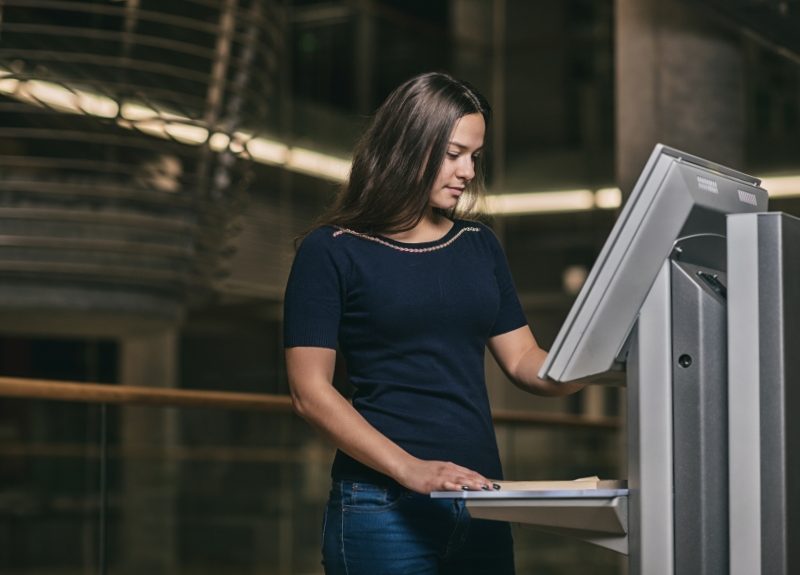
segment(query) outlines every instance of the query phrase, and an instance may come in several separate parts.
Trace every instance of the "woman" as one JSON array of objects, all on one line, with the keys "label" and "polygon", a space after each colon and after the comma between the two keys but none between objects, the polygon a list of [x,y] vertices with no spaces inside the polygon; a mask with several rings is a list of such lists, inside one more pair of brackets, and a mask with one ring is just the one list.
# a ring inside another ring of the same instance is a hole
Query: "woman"
[{"label": "woman", "polygon": [[[557,386],[536,376],[546,354],[537,344],[522,312],[502,250],[490,228],[462,218],[470,214],[482,189],[481,156],[491,108],[474,88],[445,74],[431,73],[415,77],[398,87],[380,107],[355,150],[350,177],[333,206],[298,249],[287,286],[285,302],[285,342],[287,367],[295,411],[331,438],[338,449],[332,471],[333,484],[324,522],[323,562],[327,574],[513,574],[512,542],[508,524],[470,519],[462,501],[430,499],[431,491],[491,488],[502,475],[484,379],[484,350],[487,345],[510,380],[525,390],[548,396],[575,392],[580,386]],[[352,405],[331,386],[337,345],[343,354],[354,393]]]}]

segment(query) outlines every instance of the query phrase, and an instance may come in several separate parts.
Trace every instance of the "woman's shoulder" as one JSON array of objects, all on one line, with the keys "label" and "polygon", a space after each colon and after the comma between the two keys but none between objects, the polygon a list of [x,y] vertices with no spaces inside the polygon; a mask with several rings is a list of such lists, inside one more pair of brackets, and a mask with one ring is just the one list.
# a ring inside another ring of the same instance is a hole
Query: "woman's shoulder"
[{"label": "woman's shoulder", "polygon": [[297,245],[301,248],[318,247],[332,245],[336,236],[337,228],[331,225],[322,225],[312,229],[302,236]]},{"label": "woman's shoulder", "polygon": [[337,228],[329,225],[324,225],[313,228],[309,231],[296,242],[296,255],[307,258],[310,257],[322,257],[335,251]]},{"label": "woman's shoulder", "polygon": [[314,228],[305,235],[298,244],[297,255],[307,258],[330,258],[342,264],[351,260],[363,257],[362,250],[357,249],[361,243],[356,232],[333,224],[326,224]]},{"label": "woman's shoulder", "polygon": [[498,241],[495,233],[491,226],[484,222],[479,220],[467,219],[453,219],[454,225],[458,230],[463,229],[467,229],[480,232],[479,234],[475,234],[482,240],[494,243]]},{"label": "woman's shoulder", "polygon": [[469,234],[473,239],[473,245],[479,246],[479,249],[488,254],[496,261],[505,259],[505,251],[502,243],[494,230],[489,224],[484,221],[476,220],[457,220],[458,224],[466,228],[471,228],[479,233]]}]

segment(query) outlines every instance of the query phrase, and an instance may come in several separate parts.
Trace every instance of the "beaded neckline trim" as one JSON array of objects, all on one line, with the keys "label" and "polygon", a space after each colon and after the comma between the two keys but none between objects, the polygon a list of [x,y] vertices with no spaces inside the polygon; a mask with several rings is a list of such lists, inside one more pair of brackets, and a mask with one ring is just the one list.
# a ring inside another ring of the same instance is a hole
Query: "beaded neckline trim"
[{"label": "beaded neckline trim", "polygon": [[452,238],[438,245],[421,248],[414,248],[396,245],[381,238],[345,228],[339,228],[333,233],[333,237],[337,237],[343,234],[348,234],[386,246],[401,252],[416,253],[426,253],[442,249],[448,246],[457,240],[462,235],[466,232],[479,232],[480,228],[472,226],[461,228]]}]

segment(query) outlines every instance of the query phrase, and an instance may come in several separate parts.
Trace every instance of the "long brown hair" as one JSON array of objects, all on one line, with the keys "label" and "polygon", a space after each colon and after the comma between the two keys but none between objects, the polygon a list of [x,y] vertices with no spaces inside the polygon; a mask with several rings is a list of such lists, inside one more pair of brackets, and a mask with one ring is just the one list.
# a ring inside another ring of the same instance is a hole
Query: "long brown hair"
[{"label": "long brown hair", "polygon": [[[355,148],[349,179],[340,190],[332,206],[321,216],[316,225],[335,225],[367,233],[395,233],[411,229],[422,219],[429,203],[430,194],[445,156],[452,132],[459,119],[466,115],[480,112],[488,128],[491,109],[486,99],[470,85],[443,73],[426,73],[410,79],[394,90],[379,108]],[[475,210],[478,201],[485,191],[482,155],[475,159],[475,177],[469,183],[456,208],[446,216],[469,217]]]}]

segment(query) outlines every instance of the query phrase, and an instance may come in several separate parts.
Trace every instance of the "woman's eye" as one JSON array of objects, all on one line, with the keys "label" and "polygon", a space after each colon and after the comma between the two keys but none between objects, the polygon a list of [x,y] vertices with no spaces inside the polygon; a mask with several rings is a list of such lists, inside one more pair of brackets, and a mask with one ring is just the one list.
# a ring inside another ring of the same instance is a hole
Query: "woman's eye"
[{"label": "woman's eye", "polygon": [[447,152],[447,156],[454,159],[457,158],[458,158],[459,154],[458,152]]}]

